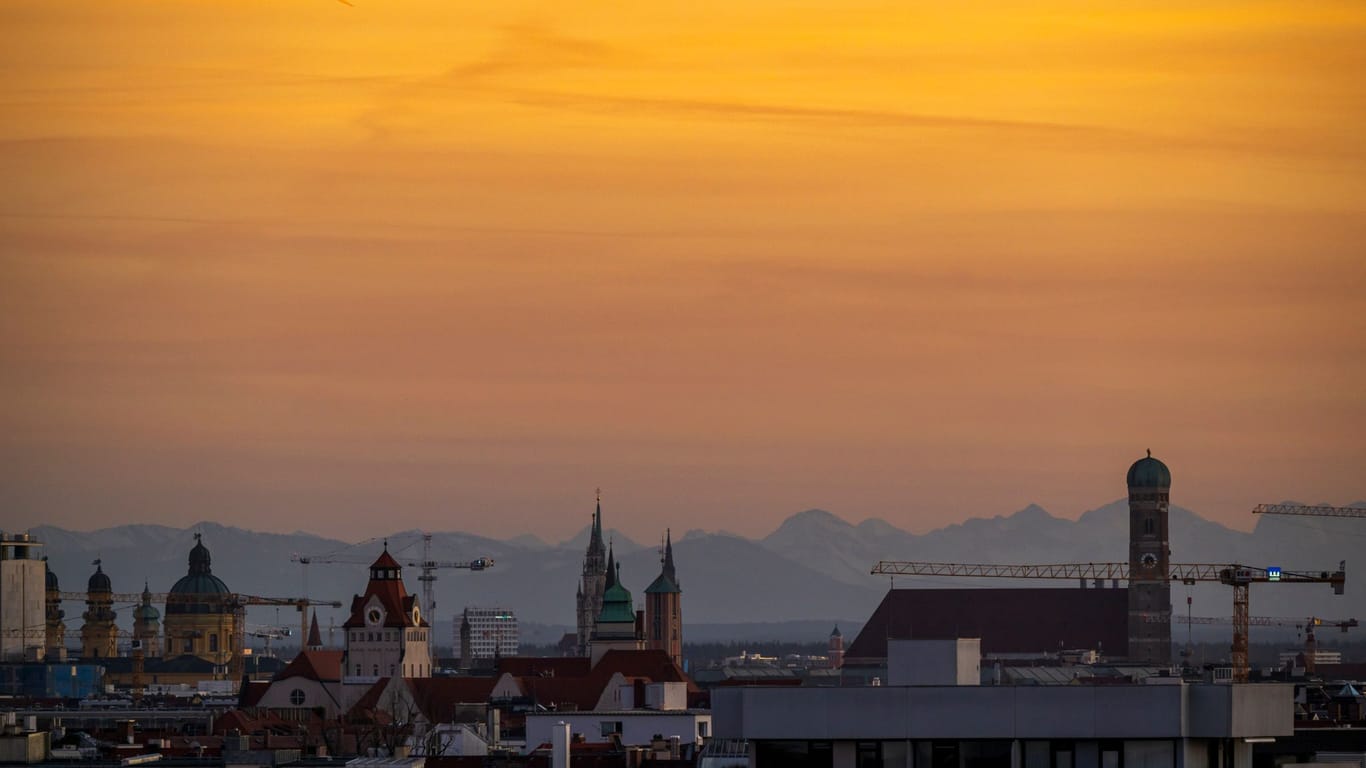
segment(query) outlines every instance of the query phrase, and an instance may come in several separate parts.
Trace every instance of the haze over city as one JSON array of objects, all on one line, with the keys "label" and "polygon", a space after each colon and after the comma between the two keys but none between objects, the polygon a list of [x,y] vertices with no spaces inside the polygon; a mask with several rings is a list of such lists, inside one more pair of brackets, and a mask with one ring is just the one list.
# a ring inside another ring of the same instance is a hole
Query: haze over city
[{"label": "haze over city", "polygon": [[612,525],[643,541],[695,527],[759,535],[811,506],[920,531],[1035,504],[1068,518],[1125,496],[1124,469],[1150,449],[1172,468],[1172,503],[1245,530],[1257,502],[1351,503],[1365,498],[1366,162],[1359,131],[1366,118],[1366,6],[1358,2],[1158,3],[774,3],[749,0],[681,6],[393,1],[86,2],[15,0],[0,5],[0,306],[0,528],[219,521],[257,530],[307,530],[354,540],[407,527],[563,539],[587,526],[598,486]]}]

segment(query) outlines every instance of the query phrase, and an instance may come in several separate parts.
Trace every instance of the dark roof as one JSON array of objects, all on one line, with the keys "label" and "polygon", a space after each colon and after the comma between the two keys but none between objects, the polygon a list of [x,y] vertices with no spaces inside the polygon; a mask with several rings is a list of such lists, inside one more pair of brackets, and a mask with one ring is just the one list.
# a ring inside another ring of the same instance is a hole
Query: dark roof
[{"label": "dark roof", "polygon": [[539,676],[561,676],[578,677],[587,675],[591,668],[590,659],[586,657],[501,657],[497,662],[498,673],[507,673],[516,677]]},{"label": "dark roof", "polygon": [[383,626],[391,628],[402,628],[414,626],[430,626],[425,618],[421,618],[419,624],[415,625],[413,621],[413,610],[416,605],[416,596],[407,594],[403,581],[396,579],[372,579],[368,582],[365,594],[353,597],[350,616],[342,627],[346,629],[366,627],[363,609],[371,594],[378,597],[384,609],[385,616]]},{"label": "dark roof", "polygon": [[442,677],[438,678],[405,678],[416,706],[430,723],[455,723],[458,704],[487,704],[499,679],[491,677]]},{"label": "dark roof", "polygon": [[1150,450],[1147,456],[1136,461],[1130,468],[1127,474],[1127,485],[1131,488],[1169,488],[1171,484],[1171,475],[1167,466],[1159,460],[1152,458]]},{"label": "dark roof", "polygon": [[389,554],[386,547],[370,567],[373,569],[396,569],[400,567],[399,563]]},{"label": "dark roof", "polygon": [[239,696],[238,707],[251,707],[255,706],[269,689],[270,685],[270,681],[254,681],[248,680],[243,683],[239,690]]},{"label": "dark roof", "polygon": [[909,639],[981,638],[981,650],[983,654],[1056,652],[1059,648],[1098,648],[1111,657],[1127,655],[1127,590],[1122,588],[1002,588],[994,589],[891,589],[846,651],[846,664],[862,659],[886,659],[888,638]]},{"label": "dark roof", "polygon": [[[588,660],[580,658],[568,659],[517,659],[519,663],[512,666],[527,669],[531,674],[520,675],[514,672],[524,693],[542,706],[565,708],[566,703],[580,710],[590,710],[596,705],[614,674],[619,673],[627,679],[642,679],[652,682],[684,682],[690,694],[701,690],[662,649],[638,650],[614,649],[605,653],[596,666],[574,675],[574,666],[562,662],[574,662],[585,667]],[[527,662],[547,664],[536,671],[536,665]],[[547,674],[550,668],[558,669],[554,674]],[[499,668],[503,672],[510,672],[509,668]]]},{"label": "dark roof", "polygon": [[294,677],[302,677],[306,679],[322,682],[339,681],[341,677],[341,666],[344,652],[339,650],[304,650],[295,656],[293,660],[274,676],[274,680],[282,680]]},{"label": "dark roof", "polygon": [[96,572],[88,579],[87,592],[112,592],[111,580],[102,570],[102,566],[98,560],[96,562],[97,568]]}]

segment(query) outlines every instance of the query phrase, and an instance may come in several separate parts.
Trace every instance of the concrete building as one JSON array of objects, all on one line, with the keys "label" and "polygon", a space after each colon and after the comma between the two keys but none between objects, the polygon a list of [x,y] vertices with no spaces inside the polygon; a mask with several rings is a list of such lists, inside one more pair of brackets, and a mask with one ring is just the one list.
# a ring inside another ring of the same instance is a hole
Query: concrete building
[{"label": "concrete building", "polygon": [[834,688],[784,687],[730,687],[711,691],[716,738],[748,740],[751,766],[818,766],[824,768],[1251,768],[1252,742],[1293,735],[1294,686],[1277,684],[1242,685],[1188,684],[1177,678],[1151,678],[1156,684],[980,685],[980,641],[973,638],[943,641],[891,641],[886,685]]},{"label": "concrete building", "polygon": [[658,738],[670,739],[676,736],[682,744],[698,749],[711,736],[712,716],[710,710],[688,709],[686,683],[652,683],[638,686],[628,682],[621,686],[617,698],[619,706],[591,711],[530,712],[526,714],[526,748],[529,753],[550,742],[553,727],[560,722],[569,724],[572,741],[588,744],[617,744],[628,747],[648,747]]},{"label": "concrete building", "polygon": [[593,518],[589,541],[583,562],[582,575],[576,598],[577,636],[577,655],[585,656],[589,655],[589,644],[596,620],[601,611],[608,573],[606,557],[607,549],[604,543],[602,533],[601,498],[599,493]]},{"label": "concrete building", "polygon": [[369,579],[364,594],[354,596],[350,616],[343,625],[346,647],[341,670],[344,708],[348,708],[383,677],[424,678],[431,676],[430,625],[422,615],[416,596],[407,593],[399,564],[388,552],[386,548],[369,568]]},{"label": "concrete building", "polygon": [[37,548],[43,546],[26,533],[10,534],[0,533],[0,662],[37,661],[44,659],[47,647],[45,602],[46,592],[46,570],[44,562],[37,557]]},{"label": "concrete building", "polygon": [[1252,685],[1176,684],[1172,685],[952,686],[885,686],[850,688],[753,687],[716,689],[711,693],[716,737],[749,740],[752,766],[806,766],[904,768],[1109,768],[1250,768],[1252,741],[1293,735],[1293,686],[1276,684]]},{"label": "concrete building", "polygon": [[[520,645],[517,619],[513,611],[508,608],[467,606],[463,611],[461,623],[457,629],[455,646],[457,654],[462,660],[462,665],[471,664],[480,659],[491,659],[497,656],[515,656],[519,654]],[[466,653],[468,645],[468,658]]]},{"label": "concrete building", "polygon": [[664,650],[676,664],[682,665],[682,632],[681,589],[677,577],[671,542],[671,532],[666,530],[665,542],[661,573],[645,590],[645,636],[647,648]]}]

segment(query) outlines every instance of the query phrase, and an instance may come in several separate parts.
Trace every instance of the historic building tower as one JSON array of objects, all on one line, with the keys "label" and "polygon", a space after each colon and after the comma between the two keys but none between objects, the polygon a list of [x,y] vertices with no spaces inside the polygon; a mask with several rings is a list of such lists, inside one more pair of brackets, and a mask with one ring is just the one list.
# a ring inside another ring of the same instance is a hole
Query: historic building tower
[{"label": "historic building tower", "polygon": [[117,656],[117,630],[115,624],[116,614],[112,607],[113,600],[111,580],[103,573],[101,561],[96,559],[97,571],[88,579],[87,592],[87,609],[83,614],[83,624],[81,632],[82,644],[81,657],[85,659],[110,658]]},{"label": "historic building tower", "polygon": [[1130,530],[1128,600],[1128,657],[1130,661],[1161,665],[1171,665],[1171,633],[1170,558],[1168,527],[1169,494],[1171,477],[1168,467],[1149,453],[1137,461],[1128,470],[1127,480],[1130,515]]},{"label": "historic building tower", "polygon": [[829,668],[834,669],[838,669],[842,668],[844,661],[844,642],[842,634],[836,624],[829,638],[827,654]]},{"label": "historic building tower", "polygon": [[152,604],[152,595],[146,581],[140,604],[133,610],[134,622],[134,639],[141,642],[144,655],[148,658],[154,658],[161,655],[160,621],[161,617],[160,611]]},{"label": "historic building tower", "polygon": [[671,532],[666,531],[666,536],[661,574],[645,589],[645,618],[646,648],[665,650],[676,665],[682,666],[682,654],[681,589],[677,580],[671,544]]},{"label": "historic building tower", "polygon": [[643,650],[645,643],[639,631],[632,595],[620,582],[620,565],[616,564],[609,547],[605,587],[602,600],[603,606],[596,619],[589,643],[590,667],[595,666],[608,651],[616,649],[629,650]]},{"label": "historic building tower", "polygon": [[61,607],[60,587],[57,576],[51,569],[44,558],[45,573],[45,629],[46,659],[56,661],[65,661],[67,657],[65,645],[66,626],[64,622],[65,614]]},{"label": "historic building tower", "polygon": [[608,572],[606,560],[607,551],[603,541],[601,514],[601,497],[599,492],[588,545],[583,563],[582,580],[577,592],[577,653],[581,656],[589,656],[589,644],[597,617],[601,613]]},{"label": "historic building tower", "polygon": [[225,583],[211,573],[211,552],[203,545],[200,533],[194,535],[196,543],[188,555],[188,573],[173,585],[166,599],[164,620],[165,640],[162,651],[167,659],[187,654],[197,656],[219,666],[225,666],[239,649],[235,648],[237,623],[246,619]]},{"label": "historic building tower", "polygon": [[407,594],[399,564],[388,552],[386,548],[369,568],[369,578],[364,594],[354,596],[349,617],[343,626],[346,644],[342,664],[343,704],[348,707],[382,677],[428,678],[433,674],[430,650],[430,625],[422,615],[416,595]]}]

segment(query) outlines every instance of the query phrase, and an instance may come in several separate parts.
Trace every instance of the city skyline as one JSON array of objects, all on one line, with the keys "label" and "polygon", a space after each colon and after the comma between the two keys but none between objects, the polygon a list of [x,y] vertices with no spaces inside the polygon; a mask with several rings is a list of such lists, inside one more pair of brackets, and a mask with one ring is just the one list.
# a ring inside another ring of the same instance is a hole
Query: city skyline
[{"label": "city skyline", "polygon": [[354,541],[405,527],[563,540],[589,524],[595,487],[603,487],[605,523],[647,543],[668,527],[761,535],[801,509],[824,508],[852,522],[878,517],[915,533],[1037,504],[1067,519],[1124,496],[1123,469],[1149,449],[1173,470],[1172,503],[1245,531],[1255,504],[1290,499],[1343,505],[1364,499],[1366,368],[1366,156],[1359,152],[1366,8],[1355,2],[1178,4],[982,3],[948,7],[869,2],[790,5],[753,0],[670,9],[422,1],[118,3],[18,0],[0,8],[10,44],[0,55],[0,300],[8,310],[0,335],[0,528],[222,521],[252,530],[309,530]]}]

